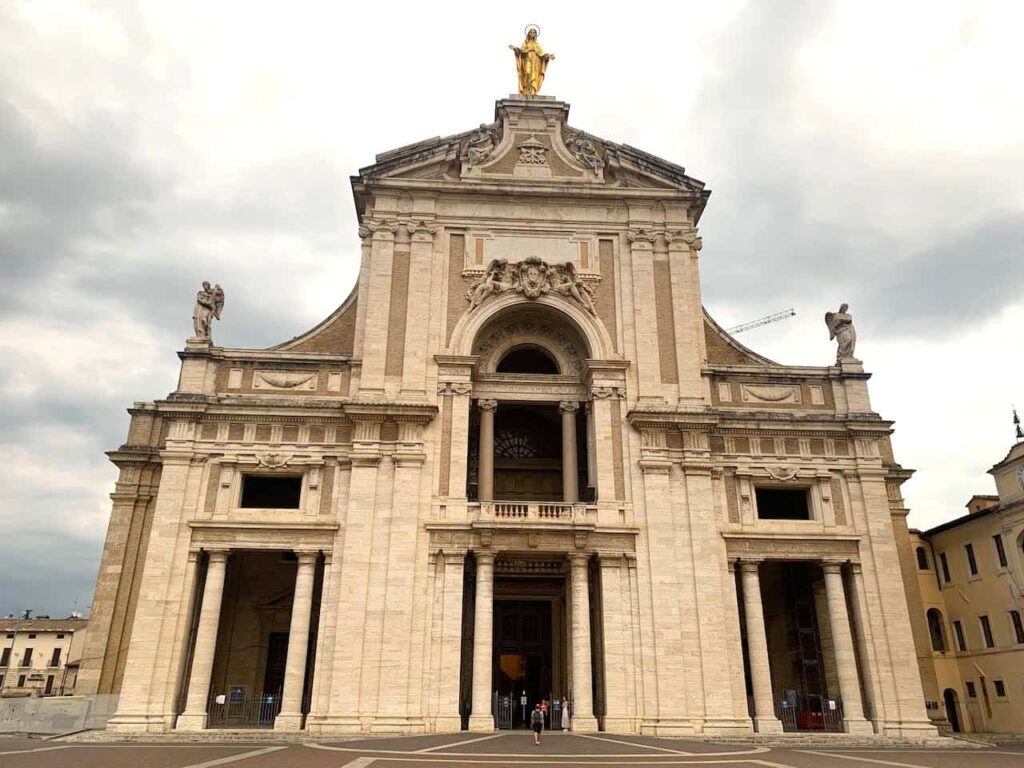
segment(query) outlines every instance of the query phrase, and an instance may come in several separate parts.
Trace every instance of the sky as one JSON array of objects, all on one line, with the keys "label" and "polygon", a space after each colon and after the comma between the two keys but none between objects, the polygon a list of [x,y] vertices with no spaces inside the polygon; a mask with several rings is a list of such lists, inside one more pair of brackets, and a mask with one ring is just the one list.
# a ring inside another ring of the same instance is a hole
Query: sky
[{"label": "sky", "polygon": [[542,91],[571,103],[570,123],[595,135],[641,148],[681,165],[713,191],[703,219],[702,288],[708,310],[726,327],[792,307],[797,316],[738,336],[743,343],[784,364],[827,365],[835,360],[822,315],[846,301],[854,317],[875,411],[896,422],[896,460],[918,472],[904,487],[912,526],[926,528],[959,515],[971,494],[995,492],[988,470],[1012,445],[1011,405],[1024,408],[1024,45],[1024,2],[809,0],[522,4],[237,2],[6,2],[0,3],[0,529],[0,615],[28,608],[58,616],[89,609],[117,471],[103,454],[124,442],[131,402],[161,398],[173,390],[196,290],[203,279],[223,284],[228,298],[214,341],[228,347],[266,347],[292,337],[320,321],[347,296],[356,276],[359,243],[348,177],[388,149],[491,121],[494,101],[516,90],[510,43],[521,43],[525,24],[538,23],[544,48],[556,54]]}]

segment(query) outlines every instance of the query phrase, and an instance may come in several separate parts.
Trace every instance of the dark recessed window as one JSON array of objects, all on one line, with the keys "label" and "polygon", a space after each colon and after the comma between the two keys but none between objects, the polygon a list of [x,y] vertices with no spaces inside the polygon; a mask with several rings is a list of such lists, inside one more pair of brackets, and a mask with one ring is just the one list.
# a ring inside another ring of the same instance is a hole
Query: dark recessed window
[{"label": "dark recessed window", "polygon": [[966,681],[965,684],[966,693],[969,698],[976,698],[977,696],[975,683],[972,681]]},{"label": "dark recessed window", "polygon": [[957,620],[952,622],[958,650],[962,652],[967,651],[966,639],[961,621]]},{"label": "dark recessed window", "polygon": [[941,552],[939,556],[943,580],[945,583],[949,583],[951,579],[947,557],[945,552]]},{"label": "dark recessed window", "polygon": [[535,347],[522,347],[517,349],[513,349],[502,358],[496,369],[499,373],[559,374],[559,370],[555,361],[544,351]]},{"label": "dark recessed window", "polygon": [[1007,558],[1002,538],[1000,534],[996,534],[992,536],[997,556],[997,560],[1000,568],[1007,568]]},{"label": "dark recessed window", "polygon": [[992,631],[989,618],[988,616],[980,616],[979,619],[982,631],[983,640],[986,648],[991,648],[995,647],[994,637]]},{"label": "dark recessed window", "polygon": [[1022,620],[1020,612],[1016,610],[1012,610],[1009,612],[1015,638],[1017,644],[1024,644],[1024,623]]},{"label": "dark recessed window", "polygon": [[942,617],[940,612],[936,608],[932,608],[927,611],[927,621],[933,650],[937,652],[943,652],[946,650],[944,633],[942,626]]},{"label": "dark recessed window", "polygon": [[978,575],[978,568],[973,546],[973,544],[967,543],[964,547],[968,565],[969,575]]},{"label": "dark recessed window", "polygon": [[919,570],[928,570],[928,561],[926,552],[923,547],[916,547],[916,553],[917,563]]},{"label": "dark recessed window", "polygon": [[302,476],[250,475],[246,475],[243,479],[242,493],[240,507],[248,508],[298,509],[300,504]]},{"label": "dark recessed window", "polygon": [[1004,681],[996,678],[993,682],[995,693],[996,696],[1002,698],[1006,697],[1006,690]]},{"label": "dark recessed window", "polygon": [[807,489],[756,488],[755,492],[758,515],[759,519],[789,520],[811,520]]}]

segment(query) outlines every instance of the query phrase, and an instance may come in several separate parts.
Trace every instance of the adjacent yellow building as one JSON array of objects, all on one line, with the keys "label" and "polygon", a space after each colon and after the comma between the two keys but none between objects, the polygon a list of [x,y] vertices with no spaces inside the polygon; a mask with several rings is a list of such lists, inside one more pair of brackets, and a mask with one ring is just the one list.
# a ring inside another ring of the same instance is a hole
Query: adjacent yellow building
[{"label": "adjacent yellow building", "polygon": [[997,496],[976,495],[967,503],[967,514],[924,532],[909,530],[909,554],[904,572],[928,713],[944,728],[964,732],[1024,733],[1024,526],[1024,443],[1018,443],[990,471],[996,482]]}]

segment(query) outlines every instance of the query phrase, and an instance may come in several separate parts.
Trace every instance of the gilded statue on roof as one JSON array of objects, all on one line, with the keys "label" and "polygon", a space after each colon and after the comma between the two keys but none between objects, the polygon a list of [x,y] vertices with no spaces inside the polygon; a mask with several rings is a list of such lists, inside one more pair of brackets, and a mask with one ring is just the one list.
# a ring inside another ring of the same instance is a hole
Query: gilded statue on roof
[{"label": "gilded statue on roof", "polygon": [[545,54],[537,40],[540,29],[535,25],[531,25],[526,28],[526,37],[521,47],[509,45],[515,54],[519,88],[519,95],[533,96],[538,94],[544,79],[548,62],[556,57],[552,54]]}]

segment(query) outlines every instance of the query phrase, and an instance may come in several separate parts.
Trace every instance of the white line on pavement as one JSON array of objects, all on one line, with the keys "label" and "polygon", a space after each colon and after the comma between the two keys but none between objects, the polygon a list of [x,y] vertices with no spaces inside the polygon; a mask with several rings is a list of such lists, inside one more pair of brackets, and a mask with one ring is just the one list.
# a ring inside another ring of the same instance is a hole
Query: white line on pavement
[{"label": "white line on pavement", "polygon": [[286,749],[286,745],[274,746],[212,760],[201,763],[184,766],[181,768],[212,768],[238,761],[267,754],[281,750]]},{"label": "white line on pavement", "polygon": [[449,742],[431,747],[413,751],[412,754],[430,753],[436,750],[440,750],[451,747],[455,747],[487,740],[498,738],[506,734],[496,734],[465,740],[457,740],[453,742]]},{"label": "white line on pavement", "polygon": [[72,745],[62,745],[58,746],[43,747],[32,749],[18,750],[4,751],[0,752],[0,759],[6,756],[11,755],[26,754],[67,749]]},{"label": "white line on pavement", "polygon": [[345,763],[343,768],[368,768],[377,758],[363,757],[359,757],[347,763]]},{"label": "white line on pavement", "polygon": [[635,747],[680,755],[691,755],[695,753],[640,743],[580,733],[571,733],[571,735],[576,737],[631,746]]}]

